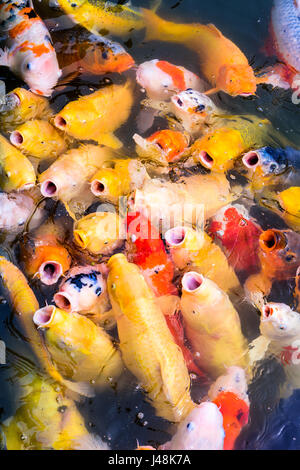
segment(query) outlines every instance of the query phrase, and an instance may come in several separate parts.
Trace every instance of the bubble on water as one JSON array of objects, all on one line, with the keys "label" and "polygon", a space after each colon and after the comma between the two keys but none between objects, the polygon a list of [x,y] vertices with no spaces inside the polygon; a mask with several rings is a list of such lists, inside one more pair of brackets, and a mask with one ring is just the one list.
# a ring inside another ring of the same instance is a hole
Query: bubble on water
[{"label": "bubble on water", "polygon": [[23,433],[20,437],[21,440],[23,441],[27,439],[27,436],[24,434]]},{"label": "bubble on water", "polygon": [[137,414],[137,418],[141,420],[144,418],[144,413],[140,412]]},{"label": "bubble on water", "polygon": [[196,380],[197,376],[196,374],[192,373],[190,373],[190,376],[191,380]]}]

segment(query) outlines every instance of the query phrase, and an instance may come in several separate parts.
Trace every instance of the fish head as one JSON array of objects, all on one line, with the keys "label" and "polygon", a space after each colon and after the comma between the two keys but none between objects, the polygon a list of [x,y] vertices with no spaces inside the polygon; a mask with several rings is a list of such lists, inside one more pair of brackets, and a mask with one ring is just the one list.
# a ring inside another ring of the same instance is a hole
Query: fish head
[{"label": "fish head", "polygon": [[232,96],[248,96],[255,95],[256,91],[257,83],[256,78],[252,69],[249,65],[245,64],[239,65],[225,65],[220,69],[216,84],[218,88],[222,90]]},{"label": "fish head", "polygon": [[263,268],[265,274],[269,277],[276,278],[279,280],[286,280],[295,277],[298,267],[300,264],[300,235],[292,230],[279,230],[271,229],[263,232],[260,236],[259,241],[260,251],[259,255]]},{"label": "fish head", "polygon": [[216,381],[210,388],[208,395],[211,400],[214,400],[220,393],[225,392],[231,392],[248,403],[249,405],[249,401],[247,393],[248,388],[246,375],[245,370],[240,367],[233,366],[228,368],[225,374],[219,377]]},{"label": "fish head", "polygon": [[298,312],[294,311],[286,304],[274,303],[271,302],[264,305],[261,312],[261,317],[260,330],[262,334],[271,340],[276,341],[293,339],[300,336],[300,315]]},{"label": "fish head", "polygon": [[168,443],[166,448],[170,449],[197,450],[222,450],[225,436],[223,425],[223,417],[217,406],[213,403],[209,402],[204,402],[197,406],[196,406],[186,419],[181,422],[175,435],[172,440]]},{"label": "fish head", "polygon": [[161,151],[164,155],[167,161],[170,162],[179,157],[185,150],[189,144],[189,137],[187,134],[172,130],[162,130],[155,133],[147,139],[147,141],[156,145]]},{"label": "fish head", "polygon": [[31,51],[28,51],[23,58],[21,66],[21,74],[23,79],[29,86],[31,91],[39,95],[46,96],[51,96],[53,89],[57,83],[62,73],[59,67],[55,51],[54,50],[40,55]]},{"label": "fish head", "polygon": [[287,170],[287,160],[284,154],[284,150],[280,149],[275,149],[271,147],[264,147],[257,150],[252,150],[246,153],[243,158],[243,162],[246,167],[247,168],[254,171],[258,171],[260,177],[264,177],[275,176],[279,175],[283,173]]},{"label": "fish head", "polygon": [[233,167],[234,160],[242,154],[244,150],[244,144],[240,132],[234,129],[221,128],[209,133],[196,141],[192,147],[192,155],[195,160],[200,162],[204,167],[210,170],[220,172],[224,172]]},{"label": "fish head", "polygon": [[99,42],[99,38],[95,37],[95,43],[90,46],[85,52],[83,57],[81,58],[81,62],[85,70],[93,74],[112,73],[114,72],[121,73],[129,69],[134,66],[135,62],[131,55],[118,43],[103,39],[103,42]]}]

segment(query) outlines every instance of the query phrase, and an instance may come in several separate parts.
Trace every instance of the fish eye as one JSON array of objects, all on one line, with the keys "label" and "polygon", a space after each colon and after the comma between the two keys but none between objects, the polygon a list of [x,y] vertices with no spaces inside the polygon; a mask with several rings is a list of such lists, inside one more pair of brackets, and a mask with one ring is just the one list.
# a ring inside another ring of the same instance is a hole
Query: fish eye
[{"label": "fish eye", "polygon": [[274,163],[270,165],[270,171],[273,172],[277,169],[277,165]]},{"label": "fish eye", "polygon": [[108,56],[107,52],[103,51],[105,52],[102,52],[102,57],[105,61],[108,57]]},{"label": "fish eye", "polygon": [[287,262],[292,262],[296,257],[296,255],[292,253],[288,253],[286,256],[286,258],[285,258]]},{"label": "fish eye", "polygon": [[31,70],[32,68],[32,66],[30,62],[28,62],[25,67],[27,71],[28,70]]}]

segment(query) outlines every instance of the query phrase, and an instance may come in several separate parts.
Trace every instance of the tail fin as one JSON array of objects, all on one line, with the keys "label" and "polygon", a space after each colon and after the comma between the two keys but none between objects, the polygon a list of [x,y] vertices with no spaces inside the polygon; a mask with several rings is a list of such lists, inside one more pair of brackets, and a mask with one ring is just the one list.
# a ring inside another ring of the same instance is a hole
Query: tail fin
[{"label": "tail fin", "polygon": [[[158,40],[170,42],[181,42],[181,37],[179,33],[180,25],[165,20],[161,18],[155,13],[151,10],[147,9],[141,9],[144,19],[146,27],[146,32],[145,41],[149,41]],[[179,28],[176,27],[179,26]]]}]

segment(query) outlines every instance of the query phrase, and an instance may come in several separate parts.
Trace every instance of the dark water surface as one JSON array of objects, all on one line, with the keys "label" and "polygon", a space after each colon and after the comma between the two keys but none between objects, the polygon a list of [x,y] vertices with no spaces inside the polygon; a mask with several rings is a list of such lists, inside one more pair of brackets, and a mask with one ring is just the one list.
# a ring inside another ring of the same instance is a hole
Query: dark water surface
[{"label": "dark water surface", "polygon": [[[162,443],[167,440],[172,432],[170,424],[155,416],[152,407],[144,401],[144,397],[134,379],[128,374],[120,382],[115,389],[99,394],[95,398],[84,400],[77,405],[86,420],[87,427],[98,434],[108,442],[113,449],[134,449],[137,441],[144,445]],[[289,399],[279,400],[279,386],[283,379],[283,369],[274,359],[260,363],[249,391],[251,405],[249,426],[245,427],[237,442],[236,449],[300,449],[300,390],[295,392]],[[213,23],[245,52],[254,68],[260,68],[270,61],[260,51],[268,35],[268,26],[272,0],[253,0],[249,2],[238,0],[163,0],[163,4],[159,12],[161,16],[180,22],[192,22]],[[5,341],[7,348],[7,365],[0,365],[0,423],[13,414],[17,403],[17,377],[33,367],[35,360],[27,344],[18,329],[18,324],[4,300],[0,305],[0,340]],[[269,118],[277,128],[288,135],[292,141],[300,141],[300,108],[291,103],[291,93],[281,90],[272,91],[269,87],[260,87],[256,99],[232,98],[224,94],[219,95],[222,105],[236,113],[252,113]],[[167,60],[184,66],[198,73],[197,56],[182,46],[155,42],[143,44],[143,34],[137,34],[131,38],[126,38],[126,44],[137,63],[156,58]],[[74,99],[81,94],[89,93],[89,86],[97,88],[100,80],[92,80],[87,84],[84,77],[79,77],[63,90],[59,90],[54,94],[52,102],[55,109],[60,110],[70,99]],[[244,303],[240,310],[244,334],[250,341],[259,335],[258,325],[259,319],[255,311]],[[34,1],[36,8],[43,18],[55,17],[59,13],[48,8],[48,1]],[[0,68],[0,79],[5,79],[9,91],[21,83],[3,68]],[[261,210],[260,221],[265,228],[275,226],[281,229],[280,222]],[[43,307],[46,298],[51,303],[52,294],[33,283]],[[279,285],[272,293],[273,301],[288,301],[286,289],[281,290]],[[193,398],[198,402],[206,392],[205,387],[195,383],[192,390]],[[136,0],[134,6],[149,6],[149,2]],[[127,133],[128,145],[133,131]],[[129,123],[127,129],[134,129],[133,125]]]}]

